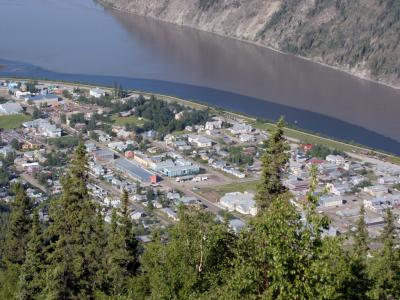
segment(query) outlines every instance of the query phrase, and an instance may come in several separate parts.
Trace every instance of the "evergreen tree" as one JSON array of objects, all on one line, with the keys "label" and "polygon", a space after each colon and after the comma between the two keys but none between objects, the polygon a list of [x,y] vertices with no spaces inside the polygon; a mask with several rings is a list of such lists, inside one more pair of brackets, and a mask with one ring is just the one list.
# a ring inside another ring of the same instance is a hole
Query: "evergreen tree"
[{"label": "evergreen tree", "polygon": [[154,237],[155,241],[147,244],[142,258],[141,265],[142,275],[138,278],[146,286],[141,288],[142,293],[148,289],[150,299],[196,299],[200,298],[211,299],[215,297],[212,292],[221,285],[224,279],[229,277],[225,272],[233,255],[232,248],[235,236],[229,232],[226,224],[217,224],[212,214],[192,208],[188,209],[181,208],[179,215],[179,222],[169,231],[168,243],[163,242],[158,235]]},{"label": "evergreen tree", "polygon": [[343,290],[345,290],[346,295],[351,299],[358,299],[362,300],[367,298],[367,294],[371,284],[367,268],[367,257],[369,249],[369,238],[366,224],[365,219],[365,208],[363,204],[360,209],[360,216],[357,225],[356,230],[353,237],[354,242],[352,252],[350,253],[348,258],[351,275],[348,280],[343,286]]},{"label": "evergreen tree", "polygon": [[347,268],[345,258],[341,253],[339,240],[332,238],[326,238],[322,236],[323,230],[327,228],[328,223],[326,218],[319,215],[316,210],[319,195],[315,193],[316,183],[315,173],[313,179],[313,184],[308,196],[308,200],[304,209],[306,218],[302,219],[286,195],[282,195],[272,200],[266,211],[261,211],[251,223],[249,229],[242,233],[236,248],[237,252],[233,269],[234,271],[226,285],[222,290],[223,297],[227,299],[323,299],[342,299],[341,287],[347,276],[341,274],[347,274]]},{"label": "evergreen tree", "polygon": [[396,236],[393,214],[389,208],[386,213],[386,223],[381,237],[383,245],[381,249],[374,253],[375,260],[372,264],[371,270],[373,281],[373,287],[369,293],[371,299],[390,299],[388,300],[400,299],[400,250],[398,247],[398,243]]},{"label": "evergreen tree", "polygon": [[26,257],[21,269],[21,273],[19,279],[19,288],[17,298],[22,300],[39,299],[39,296],[43,288],[44,283],[43,280],[43,273],[45,265],[43,254],[43,240],[41,226],[39,220],[39,216],[36,208],[33,215],[32,227],[29,241],[26,254]]},{"label": "evergreen tree", "polygon": [[110,284],[110,295],[119,295],[124,294],[127,290],[127,286],[130,279],[136,274],[138,266],[137,253],[137,248],[138,244],[133,231],[133,224],[130,216],[129,205],[129,198],[128,193],[124,190],[121,202],[121,210],[119,216],[116,210],[113,210],[111,224],[108,241],[107,254],[107,264],[108,272],[107,277]]},{"label": "evergreen tree", "polygon": [[262,170],[261,181],[258,187],[258,192],[256,196],[257,207],[259,212],[266,210],[272,201],[288,190],[286,188],[281,181],[289,160],[288,145],[283,135],[283,131],[285,123],[282,117],[277,123],[276,126],[269,137],[266,143],[266,149],[265,153],[262,157]]},{"label": "evergreen tree", "polygon": [[25,260],[25,254],[27,247],[31,225],[31,218],[32,206],[30,198],[27,196],[23,186],[19,183],[17,183],[14,188],[15,192],[15,198],[11,206],[11,213],[8,228],[6,235],[5,243],[4,260],[12,264],[22,265]]},{"label": "evergreen tree", "polygon": [[14,186],[15,198],[11,205],[11,212],[7,226],[5,236],[0,266],[0,299],[11,299],[15,298],[16,290],[15,286],[20,273],[21,266],[25,260],[25,254],[27,247],[31,225],[31,210],[32,206],[29,198],[26,194],[23,186],[19,183]]},{"label": "evergreen tree", "polygon": [[48,262],[46,286],[46,299],[89,299],[94,297],[96,277],[99,267],[96,256],[101,243],[98,239],[97,226],[97,212],[96,207],[90,197],[87,188],[87,178],[88,180],[86,149],[81,142],[76,149],[71,165],[69,173],[62,179],[63,193],[60,199],[52,202],[51,217],[52,220],[48,229],[48,234],[51,240],[47,262]]}]

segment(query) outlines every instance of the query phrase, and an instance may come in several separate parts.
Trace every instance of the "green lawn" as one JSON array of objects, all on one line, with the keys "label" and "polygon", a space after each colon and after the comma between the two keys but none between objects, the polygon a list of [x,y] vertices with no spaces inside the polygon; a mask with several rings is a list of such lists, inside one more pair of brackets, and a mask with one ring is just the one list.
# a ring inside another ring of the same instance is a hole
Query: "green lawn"
[{"label": "green lawn", "polygon": [[[234,192],[241,192],[250,191],[254,192],[256,191],[259,180],[254,180],[250,181],[242,182],[237,182],[223,185],[213,186],[208,187],[207,189],[213,190],[215,191],[222,196],[223,195],[227,193]],[[203,191],[205,190],[204,188]]]},{"label": "green lawn", "polygon": [[21,127],[21,124],[24,122],[31,120],[31,118],[29,115],[21,114],[17,114],[15,115],[10,115],[0,116],[0,128],[3,129],[13,129]]},{"label": "green lawn", "polygon": [[126,124],[130,124],[138,126],[138,127],[143,126],[146,120],[145,119],[141,119],[141,120],[137,117],[136,116],[122,117],[115,115],[112,117],[112,121],[113,119],[115,125],[122,126],[123,126]]}]

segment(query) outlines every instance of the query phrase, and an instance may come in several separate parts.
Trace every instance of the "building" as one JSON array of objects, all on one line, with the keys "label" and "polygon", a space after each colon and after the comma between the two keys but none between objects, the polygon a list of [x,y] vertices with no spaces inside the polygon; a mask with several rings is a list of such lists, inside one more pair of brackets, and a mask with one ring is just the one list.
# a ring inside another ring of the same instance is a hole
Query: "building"
[{"label": "building", "polygon": [[308,190],[310,185],[310,182],[307,180],[292,180],[288,182],[288,188],[292,191],[298,192]]},{"label": "building", "polygon": [[327,156],[326,157],[326,161],[333,163],[337,165],[343,165],[345,162],[345,158],[339,155],[329,155]]},{"label": "building", "polygon": [[94,151],[94,157],[95,161],[99,161],[106,162],[113,161],[114,159],[114,152],[108,149],[102,149]]},{"label": "building", "polygon": [[154,174],[144,169],[130,161],[124,158],[120,158],[116,160],[115,161],[115,165],[116,167],[127,175],[131,176],[133,178],[142,182],[149,183],[151,182],[151,178]]},{"label": "building", "polygon": [[179,221],[179,219],[177,213],[175,212],[170,208],[164,208],[162,209],[161,209],[167,216],[175,221]]},{"label": "building", "polygon": [[250,134],[244,133],[245,134],[240,134],[239,138],[240,142],[244,143],[251,142],[255,142],[256,140],[255,136]]},{"label": "building", "polygon": [[234,127],[229,128],[230,132],[235,135],[244,134],[248,134],[252,132],[254,130],[252,126],[242,123],[236,123],[232,126]]},{"label": "building", "polygon": [[24,100],[26,101],[30,99],[31,95],[31,93],[30,92],[22,91],[16,91],[15,93],[15,97],[20,100]]},{"label": "building", "polygon": [[381,196],[388,193],[388,189],[386,186],[382,185],[376,185],[372,186],[364,187],[364,192],[365,192],[372,196]]},{"label": "building", "polygon": [[55,137],[61,137],[62,133],[62,132],[61,128],[57,128],[56,126],[52,124],[46,119],[36,119],[36,120],[25,122],[22,124],[24,128],[32,129],[36,130],[36,133],[46,137],[54,138]]},{"label": "building", "polygon": [[96,87],[97,88],[94,88],[90,89],[89,94],[91,97],[98,98],[105,96],[105,91],[101,89]]},{"label": "building", "polygon": [[229,220],[229,226],[231,230],[237,234],[238,233],[245,227],[245,223],[241,220],[239,219],[231,219],[233,220]]},{"label": "building", "polygon": [[22,106],[18,103],[9,102],[1,104],[0,105],[0,114],[11,115],[20,113],[22,110]]},{"label": "building", "polygon": [[1,148],[0,149],[0,156],[7,157],[7,156],[12,154],[16,152],[15,151],[11,146],[6,146]]},{"label": "building", "polygon": [[220,129],[222,128],[222,122],[221,120],[218,120],[214,121],[210,121],[206,122],[205,126],[205,130],[209,130]]},{"label": "building", "polygon": [[325,195],[321,196],[318,202],[319,206],[326,207],[328,207],[339,206],[343,204],[343,199],[340,197],[342,196],[332,195]]},{"label": "building", "polygon": [[51,106],[57,104],[58,104],[59,100],[58,96],[53,94],[47,94],[45,95],[39,95],[29,98],[28,101],[32,101],[36,106],[44,105]]},{"label": "building", "polygon": [[203,136],[193,135],[189,135],[188,140],[189,143],[197,147],[202,148],[208,148],[212,146],[212,140],[211,140],[208,138]]},{"label": "building", "polygon": [[157,172],[159,172],[169,177],[178,177],[190,175],[195,174],[199,174],[200,170],[199,166],[195,165],[194,166],[191,162],[181,159],[177,159],[175,162],[171,160],[168,160],[164,161],[154,164],[153,169]]},{"label": "building", "polygon": [[219,202],[221,206],[229,211],[236,211],[242,214],[256,216],[257,212],[256,204],[254,198],[254,194],[246,192],[245,193],[235,192],[225,194],[222,198],[221,198]]}]

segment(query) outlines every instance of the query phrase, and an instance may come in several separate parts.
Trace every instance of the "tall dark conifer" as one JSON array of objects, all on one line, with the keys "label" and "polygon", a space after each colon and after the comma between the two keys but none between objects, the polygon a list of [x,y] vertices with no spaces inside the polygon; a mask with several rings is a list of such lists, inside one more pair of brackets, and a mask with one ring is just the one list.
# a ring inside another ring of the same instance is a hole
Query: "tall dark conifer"
[{"label": "tall dark conifer", "polygon": [[285,124],[282,117],[277,123],[276,126],[267,140],[265,153],[262,158],[262,172],[261,181],[258,187],[258,191],[256,198],[257,205],[259,212],[266,210],[273,200],[287,191],[286,187],[282,183],[281,181],[289,160],[289,156],[288,152],[289,147],[285,139],[283,130]]},{"label": "tall dark conifer", "polygon": [[89,299],[94,297],[96,277],[99,267],[96,255],[99,245],[97,229],[97,211],[94,203],[89,196],[87,185],[88,178],[86,149],[81,142],[75,152],[68,175],[62,179],[63,193],[60,199],[52,202],[52,213],[51,217],[52,221],[48,229],[48,233],[52,241],[47,259],[48,264],[46,286],[46,295],[47,299]]},{"label": "tall dark conifer", "polygon": [[41,225],[40,225],[38,212],[36,209],[33,215],[32,228],[30,233],[30,237],[27,249],[25,260],[21,268],[21,273],[19,279],[18,293],[17,298],[23,300],[38,299],[44,285],[44,274],[43,274],[45,266],[44,260],[43,245],[44,245],[43,240]]},{"label": "tall dark conifer", "polygon": [[107,261],[108,279],[110,286],[110,295],[119,295],[127,291],[126,290],[128,281],[136,274],[137,268],[137,248],[138,244],[133,231],[133,224],[130,216],[129,205],[129,197],[127,191],[124,191],[121,200],[121,208],[119,213],[115,210],[113,211],[108,240],[107,255]]},{"label": "tall dark conifer", "polygon": [[371,264],[371,273],[373,281],[373,287],[369,293],[369,296],[373,299],[390,299],[388,300],[400,299],[400,249],[398,248],[399,244],[396,235],[396,231],[393,214],[389,208],[386,213],[386,223],[381,238],[383,244],[381,249],[374,253],[374,260]]},{"label": "tall dark conifer", "polygon": [[32,204],[30,198],[27,196],[23,186],[19,183],[14,186],[15,192],[15,198],[11,206],[11,214],[5,241],[5,246],[4,259],[10,263],[20,265],[25,261],[25,254],[29,238],[29,234],[31,227],[31,220]]},{"label": "tall dark conifer", "polygon": [[368,291],[371,287],[370,284],[371,284],[367,268],[367,257],[369,249],[369,237],[365,220],[365,208],[363,204],[360,209],[360,216],[353,237],[354,242],[353,244],[353,248],[348,258],[351,275],[348,281],[342,286],[346,294],[352,299],[366,299]]}]

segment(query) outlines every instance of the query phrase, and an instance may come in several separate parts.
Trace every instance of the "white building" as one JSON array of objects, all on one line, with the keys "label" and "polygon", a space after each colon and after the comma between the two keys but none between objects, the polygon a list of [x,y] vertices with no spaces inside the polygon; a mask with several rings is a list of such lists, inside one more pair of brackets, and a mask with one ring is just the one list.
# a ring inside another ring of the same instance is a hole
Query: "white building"
[{"label": "white building", "polygon": [[341,196],[333,195],[324,195],[319,199],[318,203],[320,206],[325,207],[341,206],[343,204],[343,200]]},{"label": "white building", "polygon": [[256,204],[254,198],[254,194],[246,192],[245,193],[235,192],[231,192],[233,193],[228,193],[223,196],[220,200],[220,205],[229,211],[236,211],[242,214],[256,216],[257,212]]},{"label": "white building", "polygon": [[388,193],[388,189],[386,186],[380,185],[376,185],[372,186],[364,187],[364,192],[365,192],[372,196],[381,196]]},{"label": "white building", "polygon": [[222,128],[222,121],[220,120],[216,120],[218,121],[210,121],[206,122],[205,126],[205,130],[209,130],[220,129]]},{"label": "white building", "polygon": [[26,128],[28,128],[36,130],[37,134],[42,135],[46,137],[52,137],[50,138],[57,137],[61,137],[62,133],[62,132],[61,128],[57,128],[56,126],[52,124],[46,119],[36,119],[36,120],[25,122],[22,125]]},{"label": "white building", "polygon": [[245,143],[250,142],[254,142],[256,140],[255,136],[250,134],[244,133],[245,134],[240,134],[239,138],[240,142]]},{"label": "white building", "polygon": [[6,103],[0,104],[0,114],[11,115],[20,113],[22,110],[22,108],[20,104],[18,103],[8,102]]},{"label": "white building", "polygon": [[193,145],[200,148],[204,148],[211,147],[212,145],[212,140],[209,139],[203,136],[194,135],[190,135],[188,138],[188,142]]},{"label": "white building", "polygon": [[249,125],[242,123],[236,123],[232,126],[234,127],[229,128],[232,134],[239,135],[237,134],[251,133],[253,131],[253,127]]},{"label": "white building", "polygon": [[105,96],[105,91],[101,89],[96,87],[97,88],[94,88],[90,89],[89,94],[92,97],[99,98]]},{"label": "white building", "polygon": [[333,163],[337,165],[343,165],[345,162],[345,158],[339,155],[329,155],[327,156],[326,157],[326,161]]}]

